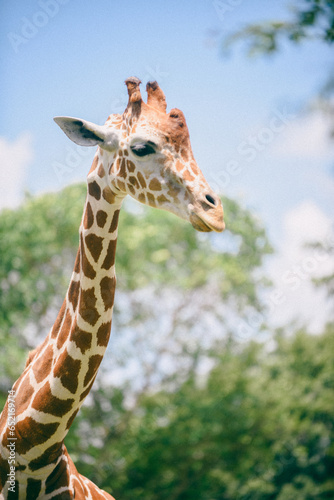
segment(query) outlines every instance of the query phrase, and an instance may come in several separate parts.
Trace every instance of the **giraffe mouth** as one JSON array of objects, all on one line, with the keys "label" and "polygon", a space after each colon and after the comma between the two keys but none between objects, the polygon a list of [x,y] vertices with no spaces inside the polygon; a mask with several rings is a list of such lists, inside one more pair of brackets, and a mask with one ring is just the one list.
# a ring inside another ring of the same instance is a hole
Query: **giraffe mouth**
[{"label": "giraffe mouth", "polygon": [[207,217],[205,220],[197,214],[193,212],[192,212],[190,216],[190,222],[195,229],[202,232],[209,232],[213,231],[218,232],[222,232],[225,228],[225,223],[222,216],[219,220],[217,219],[212,221],[208,221]]}]

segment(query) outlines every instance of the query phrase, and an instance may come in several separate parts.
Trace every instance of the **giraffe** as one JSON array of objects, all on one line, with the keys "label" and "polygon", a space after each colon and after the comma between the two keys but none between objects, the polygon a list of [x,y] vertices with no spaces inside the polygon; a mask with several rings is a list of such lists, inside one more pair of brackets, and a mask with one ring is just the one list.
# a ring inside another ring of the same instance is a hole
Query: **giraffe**
[{"label": "giraffe", "polygon": [[[93,384],[109,340],[116,283],[115,259],[119,214],[125,197],[129,195],[144,204],[171,212],[188,221],[199,231],[223,231],[225,226],[221,201],[208,185],[194,158],[191,148],[188,129],[182,111],[174,109],[167,113],[165,96],[157,82],[148,82],[146,88],[148,97],[146,104],[141,97],[139,78],[131,77],[125,81],[129,98],[124,114],[112,114],[102,126],[81,119],[56,116],[55,121],[72,141],[83,146],[98,146],[87,179],[87,195],[79,231],[79,247],[66,296],[55,322],[43,343],[29,354],[25,369],[12,388],[0,419],[0,498],[33,500],[42,499],[114,499],[111,495],[101,490],[88,479],[79,474],[64,445],[64,439],[76,415]],[[15,409],[15,419],[13,424],[12,414]]]}]

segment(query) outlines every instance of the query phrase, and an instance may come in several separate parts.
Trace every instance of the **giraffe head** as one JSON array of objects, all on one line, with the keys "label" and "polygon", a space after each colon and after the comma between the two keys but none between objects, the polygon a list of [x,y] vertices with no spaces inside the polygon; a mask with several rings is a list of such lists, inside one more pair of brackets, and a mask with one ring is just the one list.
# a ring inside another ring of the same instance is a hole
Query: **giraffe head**
[{"label": "giraffe head", "polygon": [[75,143],[85,146],[99,146],[98,154],[102,160],[94,162],[89,175],[97,175],[96,171],[105,178],[108,186],[114,194],[121,196],[128,194],[142,203],[169,211],[188,221],[199,231],[215,231],[220,232],[224,230],[223,209],[220,199],[210,188],[196,162],[192,152],[188,130],[183,112],[175,108],[166,114],[166,102],[164,94],[156,82],[149,82],[146,87],[148,98],[146,104],[142,99],[139,86],[141,81],[133,76],[125,81],[130,99],[123,115],[116,114],[110,115],[105,124],[101,126],[79,119],[67,117],[56,117],[55,121]]}]

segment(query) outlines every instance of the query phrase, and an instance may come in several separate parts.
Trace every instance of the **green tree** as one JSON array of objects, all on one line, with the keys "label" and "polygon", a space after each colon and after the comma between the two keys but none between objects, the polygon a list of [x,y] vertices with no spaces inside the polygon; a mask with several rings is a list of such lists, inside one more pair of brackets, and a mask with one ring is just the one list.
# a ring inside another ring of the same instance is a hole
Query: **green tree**
[{"label": "green tree", "polygon": [[[334,295],[334,269],[330,273],[314,279],[313,282],[317,287],[325,288],[329,299],[331,299]],[[315,242],[308,245],[308,247],[315,249],[321,252],[322,254],[327,256],[329,261],[333,262],[334,248],[334,243],[333,238],[327,238],[326,241],[319,242]]]},{"label": "green tree", "polygon": [[[295,45],[307,42],[319,41],[330,46],[334,43],[334,0],[295,0],[289,3],[288,20],[275,20],[258,23],[252,23],[223,37],[222,47],[224,52],[228,51],[234,44],[241,43],[249,56],[272,55],[283,49],[284,43],[289,42]],[[312,110],[319,110],[330,118],[331,128],[330,134],[334,138],[334,106],[333,102],[334,90],[334,79],[333,68],[329,68],[328,73],[324,78],[324,83],[311,107]]]},{"label": "green tree", "polygon": [[247,44],[247,50],[250,55],[265,54],[271,54],[279,50],[283,42],[287,40],[293,43],[300,43],[307,40],[319,40],[331,45],[334,41],[334,2],[331,0],[303,0],[290,2],[289,8],[290,12],[288,20],[277,20],[251,24],[227,37],[225,44],[226,47],[237,41],[241,41]]},{"label": "green tree", "polygon": [[3,210],[0,215],[0,342],[1,346],[0,363],[0,387],[5,395],[23,368],[28,349],[34,347],[46,334],[51,321],[54,321],[64,295],[73,264],[73,258],[78,242],[78,226],[86,189],[82,186],[74,186],[57,194],[51,194],[36,198],[28,197],[20,208],[15,210]]},{"label": "green tree", "polygon": [[[332,499],[334,495],[333,467],[334,463],[333,434],[334,412],[333,408],[334,370],[332,355],[334,344],[334,325],[328,325],[323,334],[316,337],[299,330],[290,338],[278,332],[275,339],[276,347],[270,352],[262,345],[252,342],[242,345],[231,342],[221,352],[214,355],[216,364],[204,380],[194,370],[177,390],[142,394],[134,408],[126,410],[123,393],[102,387],[94,394],[90,405],[84,408],[85,421],[77,420],[71,436],[79,469],[117,497],[132,500],[143,498],[150,500],[210,500],[290,500]],[[93,422],[94,432],[84,424],[88,421]]]}]

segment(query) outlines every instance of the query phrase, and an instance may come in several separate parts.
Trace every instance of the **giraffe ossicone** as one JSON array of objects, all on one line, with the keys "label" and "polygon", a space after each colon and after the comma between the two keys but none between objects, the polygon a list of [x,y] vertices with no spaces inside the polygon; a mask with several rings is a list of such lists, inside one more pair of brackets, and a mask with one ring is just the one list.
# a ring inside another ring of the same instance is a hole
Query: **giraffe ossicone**
[{"label": "giraffe ossicone", "polygon": [[[79,247],[68,291],[53,327],[42,344],[29,354],[25,370],[13,386],[11,394],[15,401],[15,425],[10,424],[12,403],[9,398],[0,417],[0,499],[15,498],[31,500],[44,499],[113,499],[110,494],[102,491],[90,481],[79,474],[66,450],[64,439],[79,409],[93,384],[109,340],[116,282],[115,271],[115,259],[119,213],[124,199],[128,195],[149,206],[166,210],[188,221],[199,231],[224,231],[223,209],[220,198],[211,190],[193,156],[187,125],[182,111],[174,108],[167,114],[165,97],[157,82],[148,82],[146,88],[148,96],[146,104],[141,97],[139,78],[131,77],[126,80],[129,97],[128,104],[123,114],[111,114],[104,125],[98,125],[79,118],[56,117],[55,121],[72,141],[83,146],[98,146],[87,180],[88,184],[87,196],[79,232],[80,238]],[[9,444],[15,442],[15,464],[11,470]]]}]

